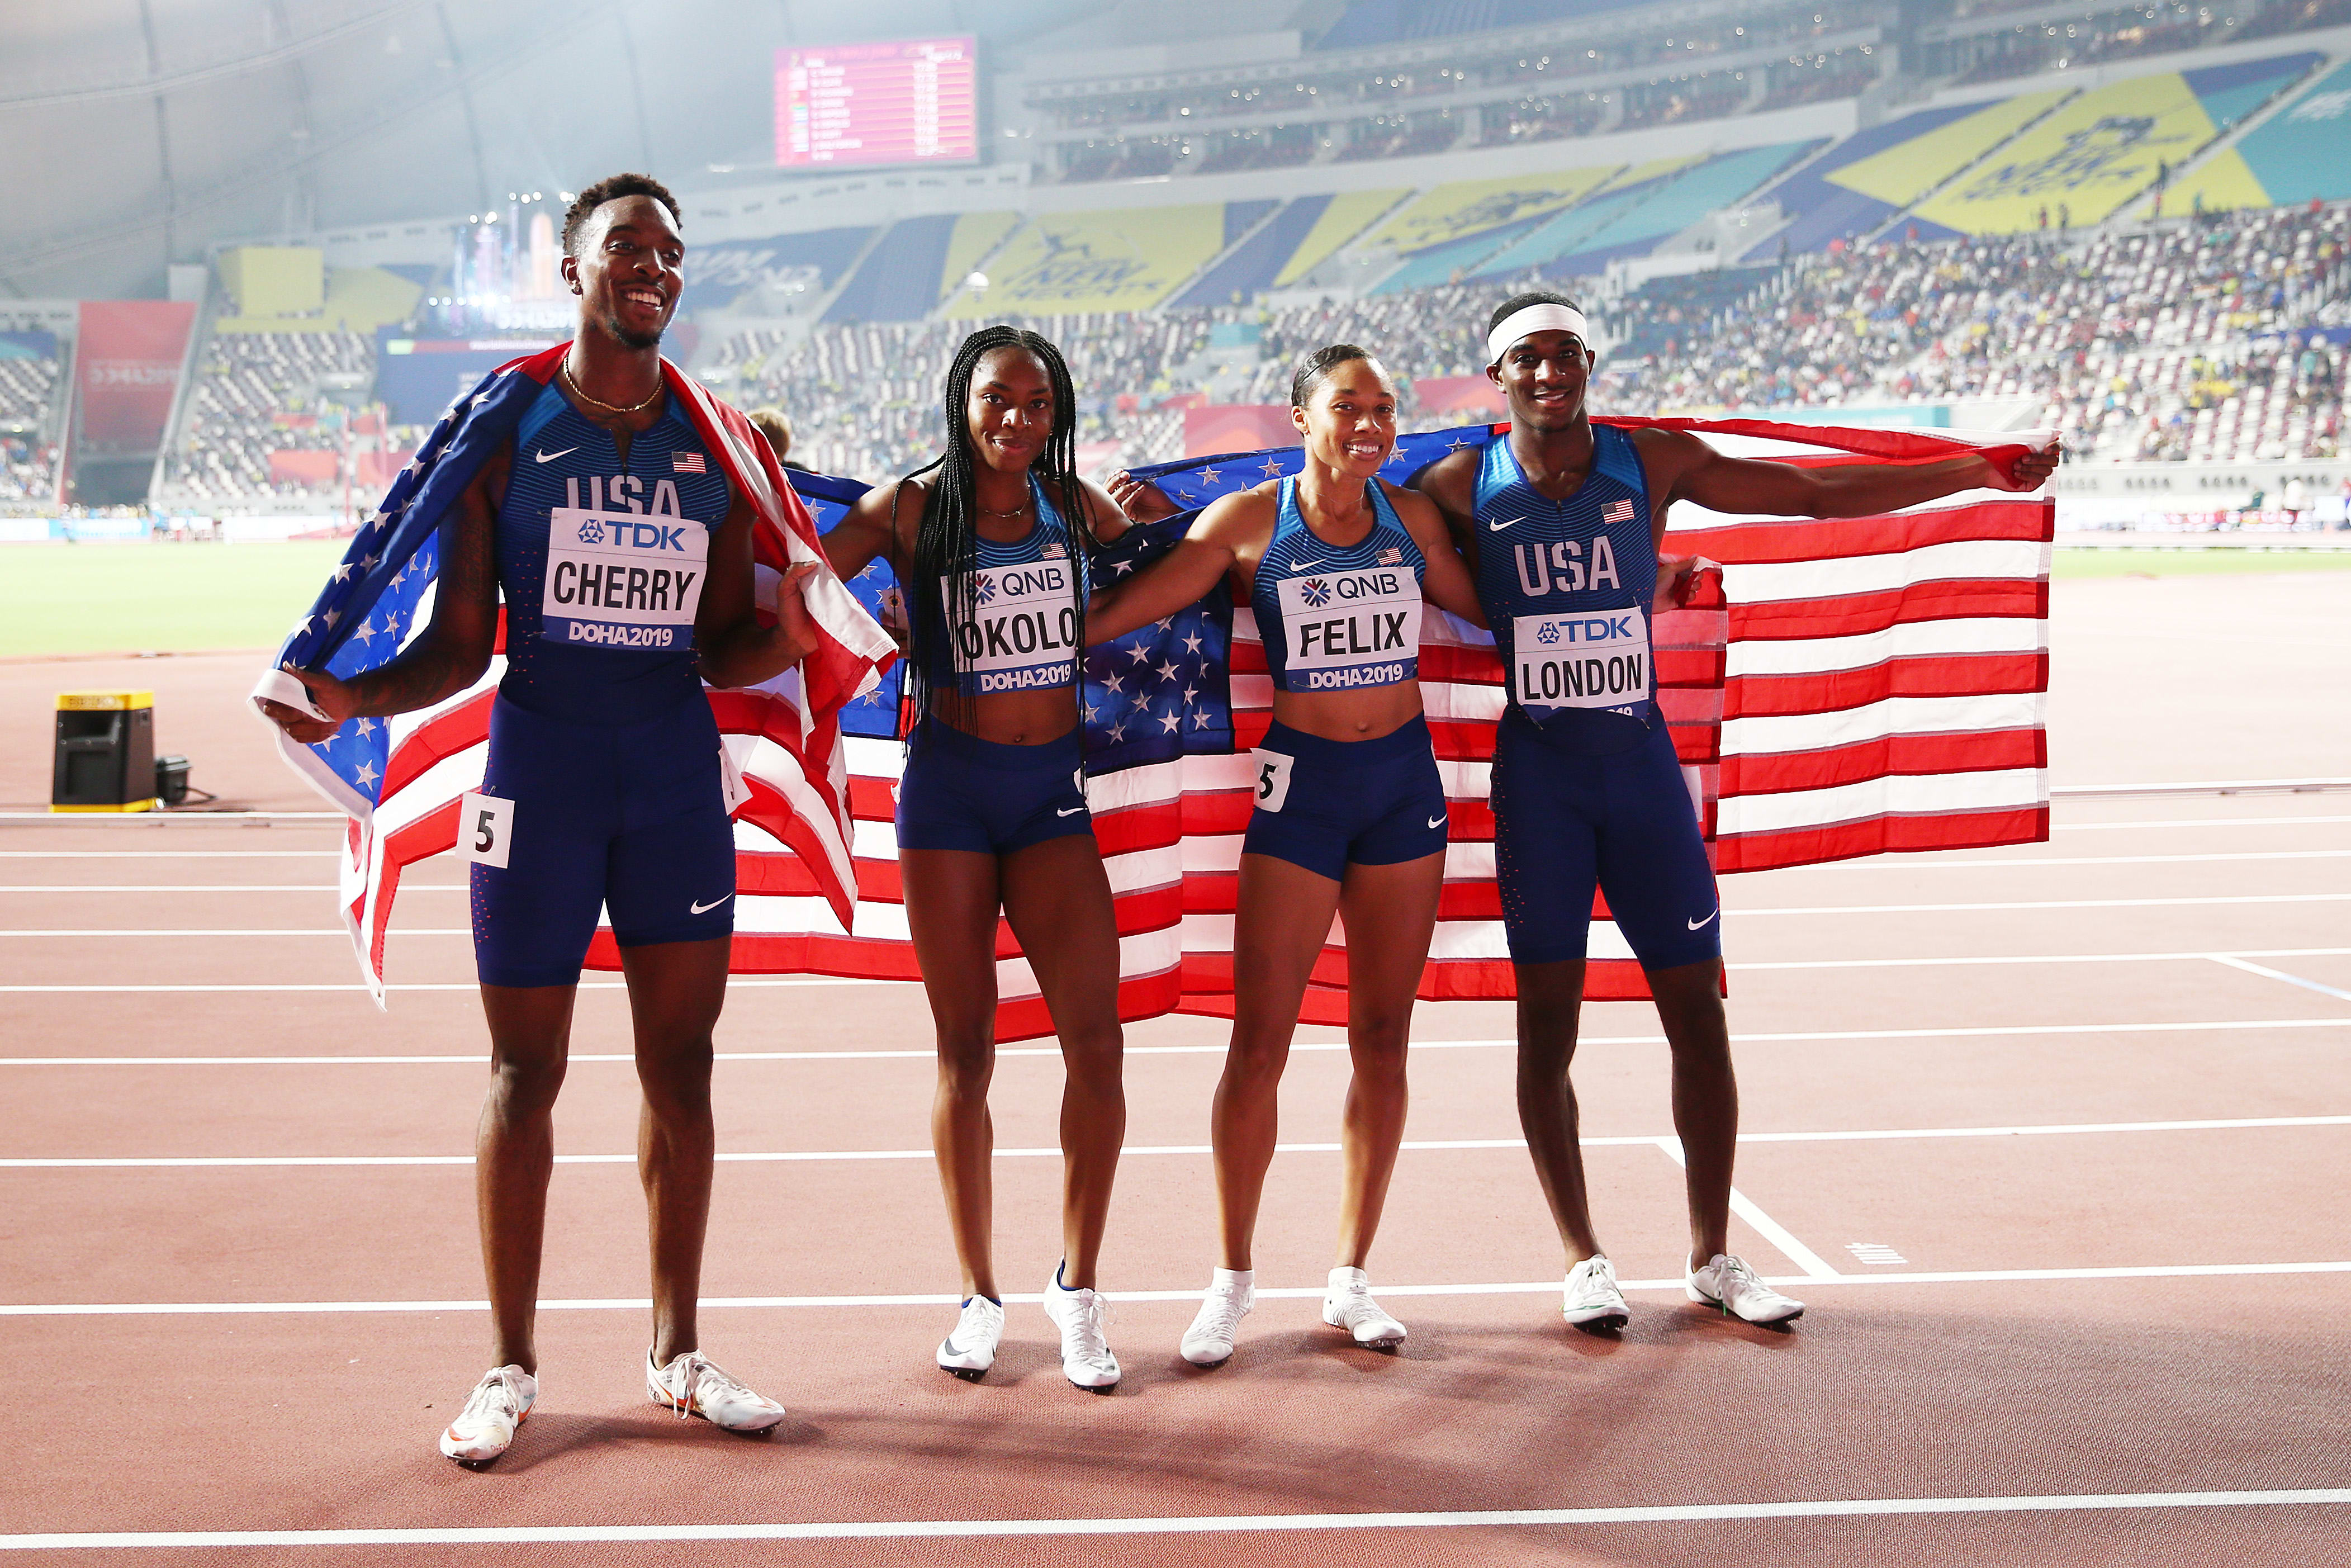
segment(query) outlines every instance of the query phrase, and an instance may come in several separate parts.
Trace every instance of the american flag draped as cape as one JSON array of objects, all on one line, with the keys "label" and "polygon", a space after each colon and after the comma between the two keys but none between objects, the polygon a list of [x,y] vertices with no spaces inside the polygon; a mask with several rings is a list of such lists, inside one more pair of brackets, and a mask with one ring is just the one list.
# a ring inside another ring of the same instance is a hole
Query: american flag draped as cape
[{"label": "american flag draped as cape", "polygon": [[[1667,549],[1722,564],[1701,576],[1687,606],[1655,622],[1658,691],[1719,872],[1760,870],[1879,852],[2039,841],[2048,834],[2044,726],[2047,583],[2054,507],[2047,496],[1978,490],[1884,517],[1825,521],[1727,517],[1681,503]],[[1084,695],[1089,795],[1117,907],[1123,1017],[1231,1012],[1233,905],[1239,845],[1251,807],[1248,754],[1270,724],[1270,684],[1252,616],[1221,588],[1184,612],[1092,652]],[[853,936],[834,918],[807,872],[781,860],[746,872],[734,945],[737,969],[918,978],[904,915],[892,824],[900,717],[895,671],[844,714],[862,919]],[[1431,607],[1425,616],[1419,676],[1451,812],[1446,884],[1423,998],[1506,998],[1513,994],[1495,883],[1488,777],[1503,676],[1489,635]],[[1743,420],[1614,420],[1698,431],[1724,451],[1800,463],[1926,463],[1980,450],[2005,469],[2048,437],[1824,428]],[[1301,466],[1294,446],[1138,468],[1187,509]],[[999,1039],[1050,1032],[1036,983],[1008,926],[998,925]],[[1586,994],[1601,1000],[1646,997],[1640,969],[1603,907],[1595,909]],[[1301,1011],[1307,1022],[1344,1023],[1346,956],[1335,927]],[[1395,480],[1505,427],[1485,425],[1404,436],[1385,473]],[[1131,530],[1101,570],[1123,575],[1172,545],[1194,513]],[[854,481],[802,476],[799,488],[826,528],[866,488]],[[849,585],[876,611],[897,591],[879,562]]]},{"label": "american flag draped as cape", "polygon": [[[738,865],[748,886],[770,862],[787,862],[842,930],[854,915],[852,794],[839,721],[843,706],[872,689],[896,653],[893,643],[822,565],[816,525],[762,438],[742,416],[664,360],[665,384],[735,489],[752,504],[760,601],[770,607],[781,570],[793,562],[820,563],[802,586],[820,644],[801,665],[759,689],[708,692],[725,744],[747,793],[735,815]],[[431,622],[440,525],[486,460],[509,440],[568,351],[569,343],[503,365],[453,405],[355,537],[345,557],[253,695],[308,711],[307,694],[278,665],[323,668],[344,678],[383,665]],[[295,771],[350,817],[341,870],[341,906],[372,994],[382,1002],[384,938],[402,868],[455,846],[459,798],[483,782],[491,704],[505,664],[503,617],[496,652],[482,681],[442,704],[390,719],[355,718],[328,740],[304,747],[271,726]],[[605,967],[618,966],[608,930],[597,941]]]}]

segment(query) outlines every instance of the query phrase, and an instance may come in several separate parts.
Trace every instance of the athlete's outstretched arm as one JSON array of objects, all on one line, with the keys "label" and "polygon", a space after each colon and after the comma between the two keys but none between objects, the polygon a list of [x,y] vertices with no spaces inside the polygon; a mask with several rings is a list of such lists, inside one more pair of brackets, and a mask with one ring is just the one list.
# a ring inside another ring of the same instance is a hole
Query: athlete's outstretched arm
[{"label": "athlete's outstretched arm", "polygon": [[503,494],[510,468],[511,450],[493,457],[462,494],[439,532],[440,559],[433,618],[424,632],[386,665],[347,680],[317,669],[288,669],[328,718],[322,721],[289,706],[265,701],[263,710],[298,742],[312,745],[336,733],[344,722],[356,716],[386,716],[434,706],[480,680],[496,645],[498,601],[494,536],[496,498]]},{"label": "athlete's outstretched arm", "polygon": [[1136,522],[1155,521],[1174,516],[1183,508],[1155,483],[1142,479],[1123,469],[1110,476],[1106,493],[1120,507],[1125,516]]},{"label": "athlete's outstretched arm", "polygon": [[2012,481],[1984,455],[1970,454],[1917,465],[1863,462],[1812,467],[1727,456],[1687,433],[1645,430],[1633,433],[1652,475],[1665,478],[1662,501],[1687,499],[1722,512],[1818,517],[1863,517],[1894,511],[1970,488],[2032,491],[2044,484],[2061,457],[2058,444],[2024,456]]},{"label": "athlete's outstretched arm", "polygon": [[[905,553],[893,511],[903,509],[918,521],[925,496],[918,481],[899,480],[870,488],[820,540],[830,566],[844,580],[855,577],[878,557],[894,569]],[[912,542],[910,531],[903,536],[904,542]]]},{"label": "athlete's outstretched arm", "polygon": [[1437,503],[1426,494],[1390,486],[1381,480],[1398,516],[1422,551],[1426,566],[1423,587],[1427,600],[1481,628],[1487,625],[1469,570],[1458,551]]},{"label": "athlete's outstretched arm", "polygon": [[791,566],[778,588],[776,623],[762,627],[756,613],[755,516],[747,498],[737,493],[711,541],[705,566],[706,576],[695,616],[697,664],[703,679],[716,687],[752,686],[771,679],[814,650],[816,643],[801,597],[801,580],[817,569],[812,561]]},{"label": "athlete's outstretched arm", "polygon": [[1098,588],[1088,608],[1085,631],[1089,643],[1103,643],[1185,609],[1213,590],[1234,567],[1241,544],[1249,538],[1270,535],[1273,497],[1251,491],[1223,497],[1207,507],[1169,552],[1131,576]]}]

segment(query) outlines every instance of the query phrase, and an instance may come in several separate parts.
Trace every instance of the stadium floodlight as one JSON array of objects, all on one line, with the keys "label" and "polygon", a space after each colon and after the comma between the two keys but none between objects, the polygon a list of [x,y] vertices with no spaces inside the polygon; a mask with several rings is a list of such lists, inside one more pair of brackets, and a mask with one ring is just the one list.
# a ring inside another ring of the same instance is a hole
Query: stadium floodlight
[{"label": "stadium floodlight", "polygon": [[990,279],[982,272],[974,269],[964,281],[966,287],[974,292],[983,292],[990,287]]}]

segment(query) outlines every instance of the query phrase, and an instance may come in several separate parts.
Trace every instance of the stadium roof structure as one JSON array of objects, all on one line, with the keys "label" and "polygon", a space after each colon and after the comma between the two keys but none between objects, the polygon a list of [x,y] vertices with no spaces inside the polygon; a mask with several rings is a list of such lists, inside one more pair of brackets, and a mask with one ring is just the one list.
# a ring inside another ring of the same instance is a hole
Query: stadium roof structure
[{"label": "stadium roof structure", "polygon": [[[214,242],[485,209],[517,189],[567,190],[618,169],[649,169],[680,187],[771,144],[773,49],[795,44],[970,32],[998,51],[1056,34],[1052,47],[1069,48],[1088,18],[1103,46],[1135,42],[1117,22],[1144,8],[1067,0],[875,0],[853,8],[802,0],[748,6],[724,0],[515,0],[483,5],[444,0],[80,0],[0,8],[0,130],[14,149],[16,225],[0,241],[0,298],[159,294],[168,263],[201,261]],[[1193,13],[1194,26],[1211,33],[1243,8],[1212,3]]]}]

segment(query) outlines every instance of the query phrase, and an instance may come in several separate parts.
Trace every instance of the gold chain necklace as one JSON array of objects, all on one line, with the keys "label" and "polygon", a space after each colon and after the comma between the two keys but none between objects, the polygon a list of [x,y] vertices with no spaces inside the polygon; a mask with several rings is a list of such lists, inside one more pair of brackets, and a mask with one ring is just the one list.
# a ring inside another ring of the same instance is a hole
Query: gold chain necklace
[{"label": "gold chain necklace", "polygon": [[623,416],[641,412],[651,405],[662,393],[664,389],[659,377],[653,392],[637,404],[622,407],[607,403],[586,393],[580,387],[569,371],[567,361],[559,364],[559,371],[565,383],[575,395],[601,409]]}]

